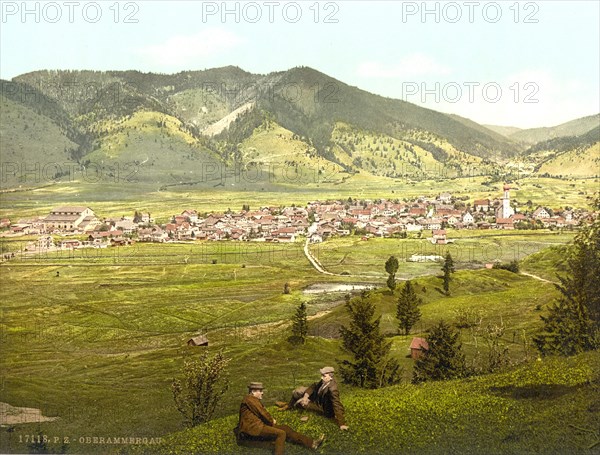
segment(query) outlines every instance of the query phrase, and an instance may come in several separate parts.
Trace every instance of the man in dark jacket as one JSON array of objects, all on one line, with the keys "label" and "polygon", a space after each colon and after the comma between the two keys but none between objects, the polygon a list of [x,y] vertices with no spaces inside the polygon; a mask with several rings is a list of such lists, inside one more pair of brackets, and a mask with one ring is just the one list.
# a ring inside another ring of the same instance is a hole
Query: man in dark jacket
[{"label": "man in dark jacket", "polygon": [[319,439],[314,440],[300,433],[296,432],[290,427],[286,425],[278,425],[275,420],[266,409],[261,402],[263,394],[263,384],[258,382],[253,382],[248,386],[249,394],[245,396],[240,406],[239,423],[236,432],[238,443],[242,443],[247,440],[252,441],[274,441],[274,455],[283,455],[286,440],[303,446],[310,449],[316,450],[321,444],[325,438],[323,434]]},{"label": "man in dark jacket", "polygon": [[319,370],[321,374],[321,381],[315,383],[308,387],[300,387],[294,390],[292,394],[292,400],[288,403],[277,403],[282,410],[287,409],[291,409],[299,407],[319,412],[328,418],[333,418],[341,430],[347,430],[348,426],[345,423],[344,408],[340,399],[337,383],[334,378],[334,368],[328,366]]}]

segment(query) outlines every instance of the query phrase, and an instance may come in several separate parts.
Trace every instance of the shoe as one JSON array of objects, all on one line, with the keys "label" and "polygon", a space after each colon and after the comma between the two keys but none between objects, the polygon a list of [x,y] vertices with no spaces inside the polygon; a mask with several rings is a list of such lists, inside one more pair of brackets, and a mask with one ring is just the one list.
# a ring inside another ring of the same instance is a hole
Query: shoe
[{"label": "shoe", "polygon": [[280,408],[288,408],[288,402],[278,401],[276,401],[275,404],[277,406]]},{"label": "shoe", "polygon": [[325,439],[325,434],[322,434],[318,439],[314,440],[313,444],[312,445],[312,450],[317,450],[321,445]]}]

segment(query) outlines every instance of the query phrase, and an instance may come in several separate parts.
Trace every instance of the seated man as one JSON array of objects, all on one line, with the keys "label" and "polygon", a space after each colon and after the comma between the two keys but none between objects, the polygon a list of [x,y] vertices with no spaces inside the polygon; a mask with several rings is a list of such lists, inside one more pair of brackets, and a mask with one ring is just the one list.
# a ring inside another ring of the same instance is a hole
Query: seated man
[{"label": "seated man", "polygon": [[263,384],[258,382],[253,382],[248,386],[249,394],[245,396],[240,406],[239,423],[235,431],[237,436],[238,443],[242,444],[246,441],[274,441],[274,455],[283,455],[286,440],[298,444],[302,445],[307,448],[315,450],[319,447],[325,438],[325,435],[321,435],[320,439],[314,440],[304,435],[294,431],[291,427],[284,425],[278,425],[266,409],[261,402],[263,395]]},{"label": "seated man", "polygon": [[319,370],[321,374],[321,381],[313,384],[309,387],[300,387],[294,390],[292,394],[292,398],[289,403],[277,402],[281,410],[290,409],[299,407],[323,413],[325,417],[334,419],[340,430],[347,430],[348,426],[345,423],[344,408],[341,402],[337,384],[334,378],[334,367],[325,367]]}]

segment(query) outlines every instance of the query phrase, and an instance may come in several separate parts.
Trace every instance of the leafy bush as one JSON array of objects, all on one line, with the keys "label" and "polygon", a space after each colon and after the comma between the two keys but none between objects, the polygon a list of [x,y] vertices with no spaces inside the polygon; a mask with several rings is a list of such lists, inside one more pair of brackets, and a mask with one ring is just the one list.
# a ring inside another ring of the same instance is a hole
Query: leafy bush
[{"label": "leafy bush", "polygon": [[483,319],[483,311],[470,308],[463,309],[462,307],[454,311],[456,318],[455,327],[460,329],[467,328],[471,328],[480,325]]},{"label": "leafy bush", "polygon": [[220,352],[211,357],[205,350],[196,361],[185,360],[183,370],[183,379],[174,379],[172,383],[172,390],[175,403],[178,410],[183,416],[185,425],[191,427],[209,421],[212,417],[223,396],[229,388],[229,379],[225,376],[227,366],[230,360]]}]

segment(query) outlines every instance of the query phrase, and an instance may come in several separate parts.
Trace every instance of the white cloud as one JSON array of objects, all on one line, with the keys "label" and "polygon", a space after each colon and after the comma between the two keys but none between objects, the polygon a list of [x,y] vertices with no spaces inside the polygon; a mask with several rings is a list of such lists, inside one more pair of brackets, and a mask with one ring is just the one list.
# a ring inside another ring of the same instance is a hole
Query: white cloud
[{"label": "white cloud", "polygon": [[232,49],[242,43],[242,39],[229,31],[219,28],[209,28],[193,35],[177,35],[171,37],[161,44],[151,45],[141,48],[138,52],[156,63],[167,65],[174,65],[189,64],[199,59],[203,59],[223,53]]},{"label": "white cloud", "polygon": [[437,62],[427,55],[419,53],[415,53],[405,57],[395,64],[389,64],[373,61],[367,61],[360,64],[357,71],[360,76],[372,78],[411,78],[419,76],[443,76],[451,73],[451,69]]}]

